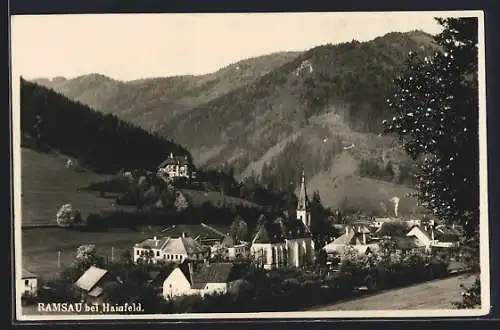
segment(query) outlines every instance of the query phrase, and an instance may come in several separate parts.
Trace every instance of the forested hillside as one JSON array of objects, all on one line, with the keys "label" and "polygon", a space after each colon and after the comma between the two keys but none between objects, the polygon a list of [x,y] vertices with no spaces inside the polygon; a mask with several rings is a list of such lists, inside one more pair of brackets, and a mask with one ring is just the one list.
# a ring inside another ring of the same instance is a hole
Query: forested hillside
[{"label": "forested hillside", "polygon": [[178,155],[191,155],[183,147],[119,119],[116,116],[95,111],[89,107],[73,101],[51,90],[21,79],[21,120],[22,146],[41,150],[52,149],[77,159],[80,165],[85,166],[97,172],[110,173],[116,172],[123,168],[138,168],[153,169],[172,152]]},{"label": "forested hillside", "polygon": [[276,189],[288,190],[296,185],[300,171],[306,170],[311,189],[319,189],[328,206],[338,207],[344,198],[350,199],[352,181],[379,196],[372,202],[377,205],[389,195],[411,191],[412,181],[413,161],[403,152],[397,139],[389,136],[380,136],[382,120],[393,116],[386,107],[386,100],[393,92],[393,81],[403,69],[410,51],[421,57],[428,56],[439,49],[435,44],[432,36],[420,31],[404,33],[394,32],[366,42],[353,41],[335,45],[327,44],[299,53],[279,53],[238,62],[209,75],[154,78],[124,83],[98,75],[90,75],[74,79],[44,82],[53,88],[83,102],[95,104],[98,111],[110,113],[176,141],[190,150],[196,165],[205,168],[232,168],[238,178],[253,177]]}]

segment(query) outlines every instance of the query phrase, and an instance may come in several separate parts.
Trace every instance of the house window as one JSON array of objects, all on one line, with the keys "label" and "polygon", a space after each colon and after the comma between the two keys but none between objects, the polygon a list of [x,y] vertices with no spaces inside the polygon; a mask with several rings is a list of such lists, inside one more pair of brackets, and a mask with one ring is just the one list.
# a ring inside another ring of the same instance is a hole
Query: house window
[{"label": "house window", "polygon": [[157,258],[158,257],[160,256],[160,252],[158,250],[156,253]]},{"label": "house window", "polygon": [[25,285],[28,286],[29,284],[29,280],[25,280]]},{"label": "house window", "polygon": [[136,255],[140,255],[140,251],[138,249],[136,252]]}]

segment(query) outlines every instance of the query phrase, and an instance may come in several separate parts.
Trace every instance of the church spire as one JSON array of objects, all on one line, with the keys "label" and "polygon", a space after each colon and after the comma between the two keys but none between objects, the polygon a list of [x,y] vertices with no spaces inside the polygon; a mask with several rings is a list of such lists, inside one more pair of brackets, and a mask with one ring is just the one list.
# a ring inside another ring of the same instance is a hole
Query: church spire
[{"label": "church spire", "polygon": [[309,206],[309,200],[307,194],[305,178],[305,174],[303,170],[302,173],[301,182],[298,195],[297,212],[296,210],[298,220],[302,221],[308,231],[310,231],[311,221],[311,216]]},{"label": "church spire", "polygon": [[300,188],[299,187],[298,202],[297,209],[300,210],[307,210],[309,207],[309,200],[307,194],[305,179],[305,174],[304,169],[302,172]]}]

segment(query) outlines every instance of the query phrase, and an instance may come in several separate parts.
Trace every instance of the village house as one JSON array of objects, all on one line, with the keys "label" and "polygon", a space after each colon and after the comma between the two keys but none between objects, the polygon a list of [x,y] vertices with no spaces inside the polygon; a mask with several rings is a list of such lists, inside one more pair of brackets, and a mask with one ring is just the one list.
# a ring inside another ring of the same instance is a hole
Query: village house
[{"label": "village house", "polygon": [[36,296],[38,291],[38,277],[34,274],[30,272],[23,268],[22,270],[21,279],[18,283],[18,288],[20,288],[20,291],[23,296]]},{"label": "village house", "polygon": [[413,218],[408,218],[406,219],[394,217],[383,217],[381,218],[374,218],[372,222],[372,225],[377,228],[383,227],[382,226],[386,223],[403,223],[409,227],[415,226],[416,225],[420,226],[422,224],[422,220]]},{"label": "village house", "polygon": [[370,229],[366,226],[345,226],[345,232],[340,236],[335,239],[331,242],[327,244],[323,247],[324,251],[328,254],[342,254],[350,247],[359,253],[364,254],[376,251],[378,250],[378,241],[373,239],[370,234],[371,233]]},{"label": "village house", "polygon": [[157,262],[159,261],[180,263],[186,260],[203,260],[210,257],[210,248],[204,246],[196,240],[184,233],[179,237],[175,238],[167,237],[159,238],[155,236],[151,239],[147,239],[142,242],[136,244],[133,249],[133,259],[136,264],[140,260],[148,260],[152,262]]},{"label": "village house", "polygon": [[425,247],[426,250],[430,250],[434,248],[454,248],[459,246],[459,233],[451,229],[447,228],[443,226],[439,226],[435,228],[432,226],[414,226],[407,234],[408,237],[414,237],[420,246]]},{"label": "village house", "polygon": [[228,234],[227,234],[221,242],[218,242],[211,247],[211,257],[215,258],[219,257],[226,260],[239,260],[248,259],[250,252],[250,248],[251,246],[249,242],[238,241]]},{"label": "village house", "polygon": [[223,294],[227,293],[231,283],[238,279],[239,272],[234,263],[212,263],[206,262],[197,266],[191,262],[184,262],[173,270],[171,274],[166,278],[163,284],[163,295],[166,300],[185,295],[200,295]]},{"label": "village house", "polygon": [[189,179],[193,178],[197,175],[194,171],[194,166],[190,162],[187,156],[174,156],[172,152],[169,157],[160,164],[157,169],[159,174],[168,176],[170,178],[184,178]]},{"label": "village house", "polygon": [[81,276],[73,285],[80,290],[81,300],[90,303],[101,303],[104,299],[107,291],[113,286],[118,284],[119,280],[111,277],[109,273],[106,269],[99,268],[94,266],[92,266],[84,272]]}]

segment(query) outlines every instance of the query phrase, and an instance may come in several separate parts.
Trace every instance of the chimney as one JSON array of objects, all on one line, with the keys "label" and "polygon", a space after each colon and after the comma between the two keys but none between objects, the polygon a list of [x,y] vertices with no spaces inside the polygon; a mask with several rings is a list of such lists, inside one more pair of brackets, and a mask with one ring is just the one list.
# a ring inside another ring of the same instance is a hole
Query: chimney
[{"label": "chimney", "polygon": [[186,236],[187,236],[185,232],[182,232],[181,236],[182,238],[186,238]]},{"label": "chimney", "polygon": [[364,232],[363,231],[362,236],[363,244],[366,244],[366,233]]},{"label": "chimney", "polygon": [[173,158],[173,153],[170,153],[170,158]]}]

